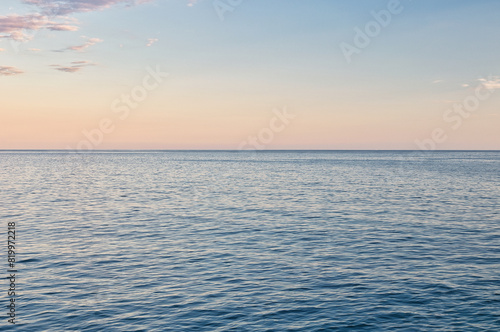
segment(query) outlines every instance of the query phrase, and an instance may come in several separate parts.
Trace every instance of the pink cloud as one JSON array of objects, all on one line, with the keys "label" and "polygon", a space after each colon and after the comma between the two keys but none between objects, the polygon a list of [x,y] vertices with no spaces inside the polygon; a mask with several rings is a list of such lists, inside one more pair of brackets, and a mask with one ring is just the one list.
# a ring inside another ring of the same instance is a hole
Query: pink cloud
[{"label": "pink cloud", "polygon": [[46,26],[47,29],[53,31],[77,31],[78,29],[78,27],[66,24],[50,24]]},{"label": "pink cloud", "polygon": [[55,16],[71,14],[71,13],[88,12],[102,10],[117,5],[121,4],[128,7],[152,1],[154,0],[57,0],[53,1],[45,0],[23,0],[24,3],[36,6],[46,15],[51,15]]},{"label": "pink cloud", "polygon": [[31,40],[31,36],[26,33],[26,31],[36,31],[41,29],[45,29],[59,31],[74,31],[78,29],[76,26],[65,23],[56,22],[49,20],[47,16],[39,14],[32,14],[22,15],[12,14],[14,15],[0,16],[0,38],[7,38],[19,41]]},{"label": "pink cloud", "polygon": [[81,52],[83,51],[89,47],[94,45],[103,41],[104,40],[102,40],[98,38],[92,38],[82,37],[87,39],[87,43],[86,41],[85,43],[80,45],[70,46],[66,48],[59,50],[54,51],[56,52],[75,51]]},{"label": "pink cloud", "polygon": [[91,62],[86,60],[81,60],[79,61],[75,61],[71,62],[71,64],[76,65],[87,65],[91,64]]},{"label": "pink cloud", "polygon": [[23,73],[23,71],[15,67],[7,66],[0,66],[0,76],[9,76],[21,74]]}]

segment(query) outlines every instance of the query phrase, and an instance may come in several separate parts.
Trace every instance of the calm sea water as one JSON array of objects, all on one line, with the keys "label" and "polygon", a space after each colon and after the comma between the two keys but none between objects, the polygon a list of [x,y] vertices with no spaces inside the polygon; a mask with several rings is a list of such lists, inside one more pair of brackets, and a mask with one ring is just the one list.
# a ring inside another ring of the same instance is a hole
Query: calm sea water
[{"label": "calm sea water", "polygon": [[[0,214],[6,243],[6,222],[15,221],[17,226],[18,275],[17,326],[7,325],[7,281],[3,281],[1,329],[21,331],[449,331],[500,331],[500,152],[192,152],[99,152],[78,154],[55,152],[0,152]],[[7,275],[5,252],[2,274]]]}]

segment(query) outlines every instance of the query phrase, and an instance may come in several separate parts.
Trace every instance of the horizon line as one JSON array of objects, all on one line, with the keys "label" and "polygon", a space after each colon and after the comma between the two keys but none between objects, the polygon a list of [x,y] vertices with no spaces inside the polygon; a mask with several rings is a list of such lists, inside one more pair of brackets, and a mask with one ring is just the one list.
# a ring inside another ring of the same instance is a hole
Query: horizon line
[{"label": "horizon line", "polygon": [[84,153],[103,152],[230,152],[253,153],[257,152],[261,153],[270,152],[500,152],[500,149],[495,150],[487,149],[455,149],[433,150],[407,149],[277,149],[249,150],[227,149],[96,149],[86,150],[64,149],[0,149],[0,152],[50,152]]}]

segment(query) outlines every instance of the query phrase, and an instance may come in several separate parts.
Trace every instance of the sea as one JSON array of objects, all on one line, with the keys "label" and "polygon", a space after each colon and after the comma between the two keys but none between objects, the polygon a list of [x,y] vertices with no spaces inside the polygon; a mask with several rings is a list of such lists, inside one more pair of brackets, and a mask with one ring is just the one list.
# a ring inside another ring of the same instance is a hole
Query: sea
[{"label": "sea", "polygon": [[[0,151],[0,210],[3,247],[0,331],[400,331],[500,331],[500,152],[496,151],[99,151],[89,152],[45,151]],[[7,257],[15,258],[15,296],[8,295],[11,283]],[[8,252],[8,225],[15,225],[15,248]],[[9,321],[11,299],[15,299],[15,324]]]}]

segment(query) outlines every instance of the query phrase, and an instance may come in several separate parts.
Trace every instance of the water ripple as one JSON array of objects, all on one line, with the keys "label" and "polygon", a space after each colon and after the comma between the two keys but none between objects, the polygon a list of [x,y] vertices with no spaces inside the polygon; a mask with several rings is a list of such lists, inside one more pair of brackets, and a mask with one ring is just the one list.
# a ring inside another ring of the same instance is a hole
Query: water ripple
[{"label": "water ripple", "polygon": [[11,329],[21,331],[428,331],[500,331],[500,248],[497,243],[500,237],[500,152],[446,152],[427,153],[361,152],[265,152],[254,154],[224,152],[44,153],[0,153],[0,193],[2,221],[16,221],[19,240],[18,250],[19,292],[17,309],[19,324]]}]

